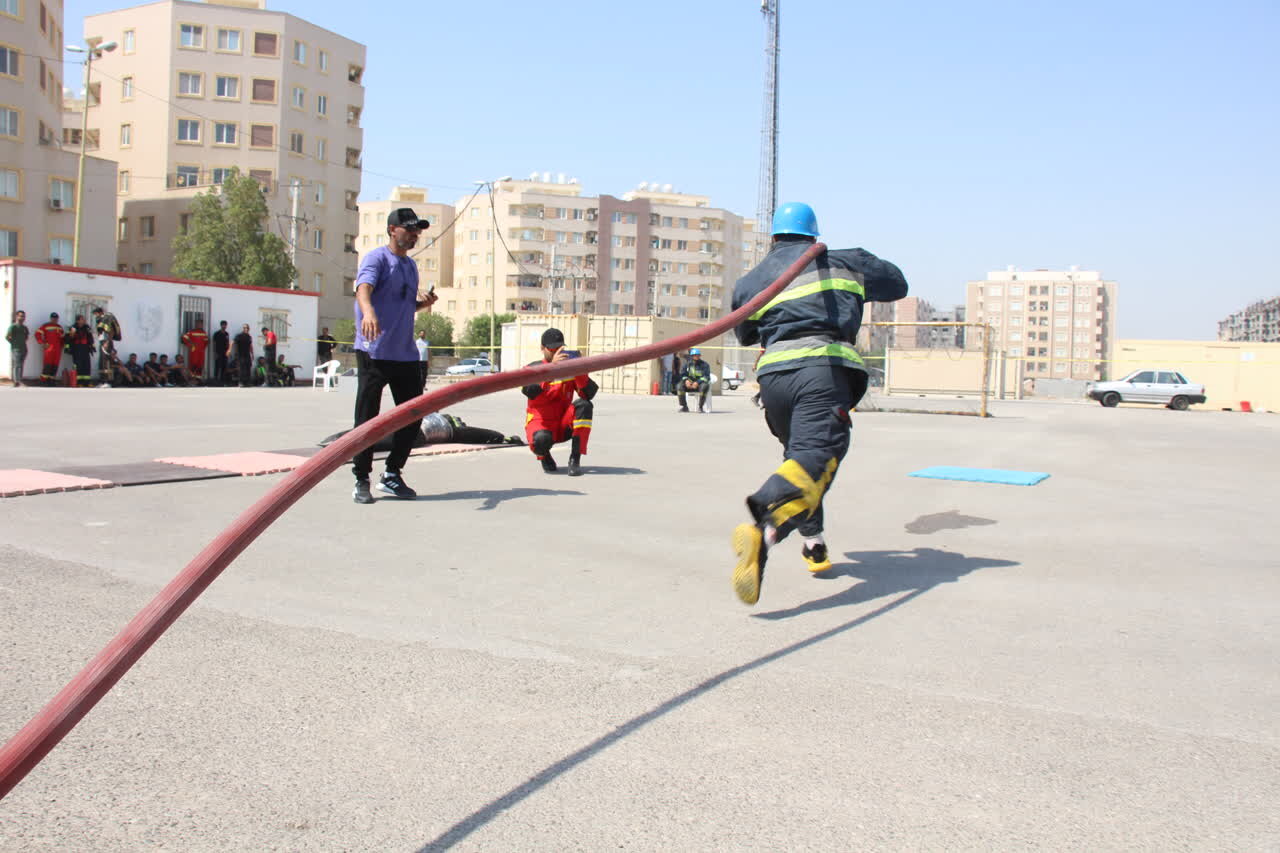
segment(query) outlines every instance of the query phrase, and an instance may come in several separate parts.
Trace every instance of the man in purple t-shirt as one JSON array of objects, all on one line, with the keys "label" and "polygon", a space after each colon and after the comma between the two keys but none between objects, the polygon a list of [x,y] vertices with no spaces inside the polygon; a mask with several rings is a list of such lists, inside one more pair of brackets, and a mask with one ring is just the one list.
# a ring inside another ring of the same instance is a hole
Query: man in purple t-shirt
[{"label": "man in purple t-shirt", "polygon": [[[417,266],[407,255],[429,223],[419,219],[411,208],[393,209],[387,220],[388,245],[375,248],[363,258],[355,281],[355,308],[357,383],[354,419],[355,427],[379,415],[383,389],[389,386],[397,406],[422,392],[417,350],[413,342],[414,319],[418,310],[427,309],[439,298],[433,293],[419,299]],[[392,450],[386,460],[386,468],[377,489],[401,499],[414,499],[417,493],[404,482],[401,472],[420,428],[420,421],[415,421],[394,433]],[[373,450],[371,446],[353,456],[353,471],[356,481],[352,499],[359,504],[373,503],[369,481],[372,465]]]}]

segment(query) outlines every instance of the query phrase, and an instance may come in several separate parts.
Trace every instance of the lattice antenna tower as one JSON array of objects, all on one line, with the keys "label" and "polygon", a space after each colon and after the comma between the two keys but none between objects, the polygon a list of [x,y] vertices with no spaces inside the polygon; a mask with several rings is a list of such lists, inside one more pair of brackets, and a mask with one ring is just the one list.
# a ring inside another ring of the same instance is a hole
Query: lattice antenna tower
[{"label": "lattice antenna tower", "polygon": [[760,167],[758,183],[757,227],[757,262],[762,258],[767,246],[767,235],[777,203],[778,102],[779,32],[779,0],[761,0],[760,8],[765,22],[765,74],[762,117]]}]

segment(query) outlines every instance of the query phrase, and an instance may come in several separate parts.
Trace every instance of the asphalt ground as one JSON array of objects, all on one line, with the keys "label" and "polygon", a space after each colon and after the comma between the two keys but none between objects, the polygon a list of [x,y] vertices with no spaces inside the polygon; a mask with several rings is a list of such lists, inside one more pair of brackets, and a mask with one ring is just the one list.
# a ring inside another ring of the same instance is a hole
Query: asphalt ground
[{"label": "asphalt ground", "polygon": [[[1276,498],[1280,417],[1043,403],[993,403],[993,419],[893,413],[856,414],[854,446],[826,502],[834,570],[810,577],[794,537],[772,551],[760,605],[747,609],[731,594],[729,533],[745,516],[742,500],[778,464],[779,449],[743,390],[717,399],[713,415],[676,414],[674,398],[600,396],[585,477],[545,476],[526,448],[413,459],[404,473],[420,499],[354,506],[345,469],[327,478],[249,548],[66,739],[0,805],[0,851],[829,850],[977,849],[1274,850],[1280,847],[1280,713]],[[205,544],[283,476],[277,474],[19,497],[0,505],[0,738],[13,734]],[[5,425],[0,468],[132,463],[167,456],[303,447],[350,424],[351,387],[333,393],[255,389],[0,389]],[[1051,478],[1031,488],[908,478],[930,464],[1049,471]],[[507,391],[453,409],[476,426],[519,432],[524,398]]]}]

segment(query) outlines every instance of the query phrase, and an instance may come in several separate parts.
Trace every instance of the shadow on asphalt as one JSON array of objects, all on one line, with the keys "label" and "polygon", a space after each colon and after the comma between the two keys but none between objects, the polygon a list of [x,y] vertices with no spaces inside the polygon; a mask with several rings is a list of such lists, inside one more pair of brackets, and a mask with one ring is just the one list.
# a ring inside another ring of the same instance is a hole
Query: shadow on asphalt
[{"label": "shadow on asphalt", "polygon": [[613,730],[543,769],[522,783],[463,818],[420,848],[417,853],[448,850],[575,767],[648,724],[742,675],[856,628],[909,602],[941,583],[953,582],[979,568],[1018,565],[1011,561],[983,558],[969,558],[960,554],[929,548],[918,548],[911,552],[889,551],[856,552],[845,555],[856,563],[841,563],[815,577],[828,580],[845,576],[861,578],[866,580],[828,598],[789,610],[758,614],[758,618],[778,619],[805,612],[861,602],[900,592],[904,593],[868,613],[715,675],[690,689],[621,724]]},{"label": "shadow on asphalt", "polygon": [[419,495],[415,501],[484,500],[477,510],[492,510],[505,501],[530,497],[585,496],[584,492],[573,490],[530,488],[513,488],[504,490],[481,490],[459,491],[433,495]]},{"label": "shadow on asphalt", "polygon": [[815,579],[828,581],[849,576],[863,581],[847,587],[832,595],[786,609],[753,614],[754,618],[773,620],[784,619],[826,609],[859,604],[905,591],[926,591],[944,583],[953,583],[976,569],[1015,566],[1016,562],[991,558],[973,557],[933,548],[921,547],[908,551],[884,551],[848,552],[845,556],[853,562],[835,563],[831,569],[812,575]]},{"label": "shadow on asphalt", "polygon": [[595,466],[583,463],[583,470],[585,475],[636,475],[647,474],[647,470],[629,467]]}]

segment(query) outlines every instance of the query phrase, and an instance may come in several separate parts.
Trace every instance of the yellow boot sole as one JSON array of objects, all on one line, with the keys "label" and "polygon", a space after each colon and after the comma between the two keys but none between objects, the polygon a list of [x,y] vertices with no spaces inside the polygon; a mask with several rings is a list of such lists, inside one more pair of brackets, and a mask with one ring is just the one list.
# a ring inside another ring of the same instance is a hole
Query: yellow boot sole
[{"label": "yellow boot sole", "polygon": [[733,575],[733,585],[736,596],[745,604],[754,605],[759,600],[762,576],[762,558],[763,540],[761,530],[754,524],[744,523],[736,527],[732,536],[732,545],[738,559]]}]

